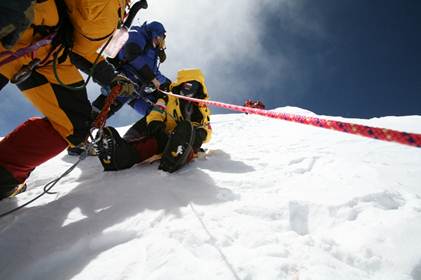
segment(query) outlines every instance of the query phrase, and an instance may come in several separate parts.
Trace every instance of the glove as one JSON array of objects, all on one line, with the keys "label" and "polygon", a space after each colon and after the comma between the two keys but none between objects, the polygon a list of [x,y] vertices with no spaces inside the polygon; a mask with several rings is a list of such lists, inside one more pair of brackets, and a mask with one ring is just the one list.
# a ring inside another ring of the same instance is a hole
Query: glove
[{"label": "glove", "polygon": [[160,84],[159,80],[158,80],[155,78],[150,82],[154,85],[155,89],[159,89],[161,84]]},{"label": "glove", "polygon": [[126,62],[130,62],[132,61],[141,55],[142,55],[143,50],[141,48],[137,43],[132,42],[128,42],[124,47],[124,61]]},{"label": "glove", "polygon": [[113,79],[111,83],[111,87],[113,88],[118,85],[122,86],[121,87],[120,93],[119,96],[124,97],[129,97],[136,93],[135,92],[137,91],[135,90],[135,86],[132,81],[131,81],[126,77],[123,75],[119,74],[114,78]]},{"label": "glove", "polygon": [[201,128],[195,128],[195,138],[193,144],[193,150],[196,152],[198,152],[201,146],[206,139],[207,135],[207,131],[205,129]]},{"label": "glove", "polygon": [[160,89],[164,91],[167,91],[167,93],[170,89],[171,82],[168,78],[165,82],[160,85]]},{"label": "glove", "polygon": [[165,132],[165,125],[163,122],[159,121],[153,121],[148,124],[147,131],[147,135],[153,137],[157,140],[158,146],[159,151],[162,152],[164,149],[167,143],[169,138],[167,134]]},{"label": "glove", "polygon": [[3,1],[3,3],[0,3],[0,40],[4,47],[9,49],[16,43],[19,38],[20,34],[27,29],[30,25],[33,19],[34,14],[32,4],[33,0],[16,0],[12,2],[10,1]]}]

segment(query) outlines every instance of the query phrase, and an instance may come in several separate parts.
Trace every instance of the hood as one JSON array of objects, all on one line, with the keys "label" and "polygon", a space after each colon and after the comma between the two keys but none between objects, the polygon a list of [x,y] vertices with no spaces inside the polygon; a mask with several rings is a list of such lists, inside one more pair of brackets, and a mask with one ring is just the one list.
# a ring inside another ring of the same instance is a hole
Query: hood
[{"label": "hood", "polygon": [[166,32],[166,31],[163,25],[159,22],[154,21],[150,23],[146,23],[146,31],[150,33],[152,38],[154,38],[158,36],[164,36]]},{"label": "hood", "polygon": [[193,69],[183,69],[178,71],[176,80],[172,83],[170,89],[174,89],[173,88],[178,86],[185,82],[190,81],[197,81],[201,84],[203,88],[203,92],[205,96],[204,100],[209,98],[207,88],[205,84],[205,78],[203,74],[200,69],[196,68]]}]

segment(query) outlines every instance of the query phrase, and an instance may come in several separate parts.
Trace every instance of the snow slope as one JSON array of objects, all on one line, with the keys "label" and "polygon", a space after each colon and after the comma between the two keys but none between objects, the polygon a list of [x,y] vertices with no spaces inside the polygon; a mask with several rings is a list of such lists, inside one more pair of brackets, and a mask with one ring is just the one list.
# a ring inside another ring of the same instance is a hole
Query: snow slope
[{"label": "snow slope", "polygon": [[[342,279],[421,280],[421,149],[373,140],[308,126],[243,114],[213,115],[214,136],[209,146],[208,159],[199,159],[177,173],[170,175],[157,170],[157,164],[136,166],[126,171],[104,173],[96,158],[89,158],[54,188],[57,194],[44,196],[25,209],[0,220],[0,279],[181,279],[263,279]],[[76,160],[63,153],[35,170],[29,181],[30,191],[0,203],[0,213],[23,203],[42,191],[43,185],[60,174]],[[371,125],[421,133],[421,116],[407,116],[351,121]],[[313,113],[289,107],[276,110],[304,114]]]}]

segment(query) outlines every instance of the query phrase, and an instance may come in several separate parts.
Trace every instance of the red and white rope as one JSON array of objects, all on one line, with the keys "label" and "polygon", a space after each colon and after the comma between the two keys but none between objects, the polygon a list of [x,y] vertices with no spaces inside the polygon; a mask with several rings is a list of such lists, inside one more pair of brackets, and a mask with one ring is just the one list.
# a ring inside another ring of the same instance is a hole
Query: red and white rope
[{"label": "red and white rope", "polygon": [[230,110],[259,115],[271,118],[284,120],[319,127],[362,136],[374,139],[398,143],[415,147],[421,148],[421,134],[403,132],[390,129],[373,127],[362,125],[333,120],[329,120],[315,117],[297,115],[293,114],[277,112],[260,109],[241,106],[215,101],[193,98],[175,94],[170,92],[160,91],[165,94],[177,97],[178,98],[201,104],[210,105]]}]

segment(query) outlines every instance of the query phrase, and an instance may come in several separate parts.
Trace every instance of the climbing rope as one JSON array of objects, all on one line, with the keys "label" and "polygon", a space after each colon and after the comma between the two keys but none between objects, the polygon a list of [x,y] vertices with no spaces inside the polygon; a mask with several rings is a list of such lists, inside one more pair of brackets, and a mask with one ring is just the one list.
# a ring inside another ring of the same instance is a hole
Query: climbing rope
[{"label": "climbing rope", "polygon": [[30,200],[21,205],[10,210],[0,214],[0,219],[21,209],[27,206],[38,199],[46,194],[55,194],[49,191],[63,178],[73,171],[80,162],[86,158],[88,149],[83,154],[83,158],[82,155],[81,155],[76,163],[75,163],[62,174],[60,176],[46,184],[43,189],[43,192],[38,195]]},{"label": "climbing rope", "polygon": [[[27,206],[38,199],[46,194],[55,194],[55,192],[51,192],[51,189],[63,178],[72,172],[83,160],[87,158],[89,152],[100,138],[97,135],[96,139],[92,136],[92,132],[96,129],[98,129],[99,136],[102,134],[102,129],[105,125],[108,113],[111,105],[119,94],[121,89],[121,85],[117,85],[113,87],[110,93],[107,97],[104,106],[102,110],[92,124],[89,135],[86,138],[84,142],[86,148],[83,152],[79,157],[77,161],[58,177],[51,181],[46,184],[43,188],[43,192],[38,195],[32,199],[17,207],[5,212],[0,214],[0,219],[23,208]],[[91,139],[91,141],[88,140]]]},{"label": "climbing rope", "polygon": [[364,125],[356,124],[333,120],[329,120],[315,117],[297,115],[293,114],[270,111],[266,110],[241,106],[208,100],[188,97],[160,90],[164,94],[187,100],[195,103],[211,105],[229,110],[260,115],[266,117],[315,126],[317,127],[334,130],[342,132],[366,137],[374,139],[397,143],[414,147],[421,148],[421,134],[403,132],[390,129],[374,127]]},{"label": "climbing rope", "polygon": [[55,78],[60,85],[61,86],[65,88],[70,90],[75,91],[81,90],[86,88],[88,84],[94,73],[96,67],[102,54],[103,54],[105,50],[111,41],[112,40],[112,36],[111,35],[98,53],[94,62],[89,70],[88,76],[86,80],[83,84],[79,86],[75,86],[67,85],[61,80],[58,74],[57,68],[58,54],[60,52],[56,52],[53,56],[53,60],[52,63],[53,71]]},{"label": "climbing rope", "polygon": [[45,38],[38,41],[27,47],[22,48],[16,51],[17,52],[8,51],[4,51],[0,52],[0,58],[6,56],[8,56],[7,57],[0,61],[0,67],[9,63],[26,55],[30,54],[34,52],[40,48],[47,45],[51,43],[53,38],[56,34],[51,34]]}]

